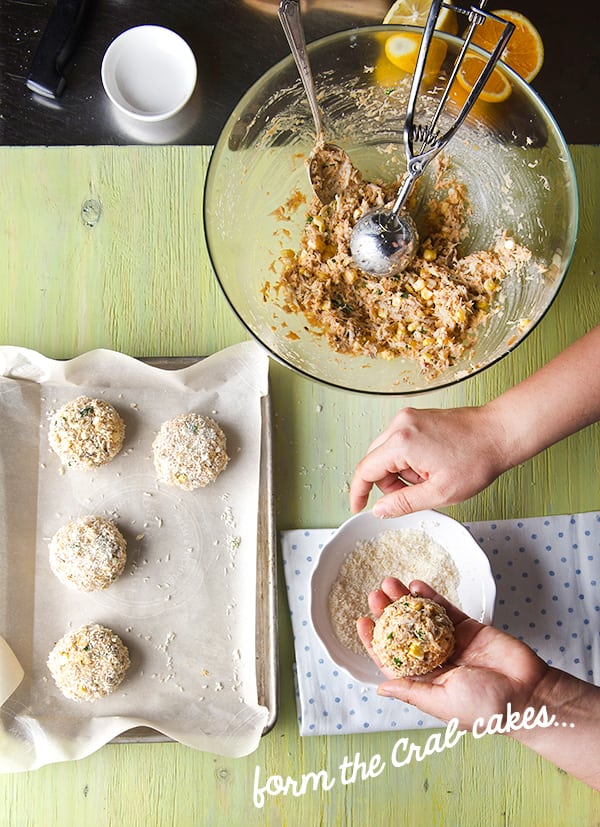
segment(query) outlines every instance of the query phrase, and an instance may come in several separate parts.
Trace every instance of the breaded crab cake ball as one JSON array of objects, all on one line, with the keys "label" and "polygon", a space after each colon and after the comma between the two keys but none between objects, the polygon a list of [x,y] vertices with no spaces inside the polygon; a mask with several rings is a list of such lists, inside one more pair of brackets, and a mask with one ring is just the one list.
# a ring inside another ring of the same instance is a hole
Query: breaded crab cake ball
[{"label": "breaded crab cake ball", "polygon": [[80,396],[64,405],[51,417],[48,437],[50,445],[65,465],[78,469],[89,469],[104,465],[113,459],[122,448],[125,434],[125,424],[120,415],[109,402],[85,396]]},{"label": "breaded crab cake ball", "polygon": [[129,651],[115,632],[97,623],[90,623],[64,635],[56,644],[49,655],[47,665],[58,687],[66,698],[76,701],[94,701],[110,694],[121,684],[130,665]]},{"label": "breaded crab cake ball", "polygon": [[154,463],[158,479],[170,485],[177,486],[187,491],[205,486],[214,481],[227,466],[229,459],[226,449],[226,438],[221,428],[213,419],[194,413],[186,413],[178,416],[163,423],[153,443]]},{"label": "breaded crab cake ball", "polygon": [[453,652],[455,643],[454,626],[443,607],[431,599],[408,595],[387,606],[376,622],[373,634],[373,649],[382,664],[394,673],[397,677],[423,675],[444,663]]},{"label": "breaded crab cake ball", "polygon": [[68,523],[59,529],[52,538],[49,545],[49,561],[52,570],[61,582],[80,591],[89,592],[103,590],[113,583],[123,572],[126,561],[126,540],[114,523],[100,516],[85,516]]}]

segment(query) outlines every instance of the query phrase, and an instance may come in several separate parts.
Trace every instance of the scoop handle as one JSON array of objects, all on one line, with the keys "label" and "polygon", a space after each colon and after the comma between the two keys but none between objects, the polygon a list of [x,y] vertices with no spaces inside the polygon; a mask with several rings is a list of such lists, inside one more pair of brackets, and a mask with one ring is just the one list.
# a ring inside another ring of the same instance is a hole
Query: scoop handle
[{"label": "scoop handle", "polygon": [[304,87],[315,124],[318,141],[323,138],[324,132],[320,110],[317,101],[317,94],[312,73],[307,55],[306,44],[301,15],[299,0],[281,0],[278,9],[278,15],[299,72],[300,78]]}]

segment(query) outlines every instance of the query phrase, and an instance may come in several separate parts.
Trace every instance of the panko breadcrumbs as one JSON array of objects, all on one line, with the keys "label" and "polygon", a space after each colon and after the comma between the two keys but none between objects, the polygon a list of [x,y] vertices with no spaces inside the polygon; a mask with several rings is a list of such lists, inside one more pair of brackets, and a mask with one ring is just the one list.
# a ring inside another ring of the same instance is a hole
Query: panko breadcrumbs
[{"label": "panko breadcrumbs", "polygon": [[374,277],[361,270],[352,259],[349,243],[353,226],[369,210],[391,204],[397,195],[398,182],[386,185],[365,181],[356,168],[347,178],[347,186],[329,203],[323,204],[314,196],[310,203],[298,250],[284,249],[279,259],[280,272],[277,283],[265,282],[262,291],[265,302],[271,297],[285,313],[304,314],[310,329],[323,335],[335,352],[388,359],[402,357],[417,360],[423,373],[433,377],[452,365],[474,342],[477,328],[490,314],[493,299],[506,276],[515,272],[531,258],[531,252],[503,232],[491,248],[461,257],[458,252],[460,243],[467,234],[466,222],[470,209],[466,186],[451,173],[448,158],[439,155],[435,162],[435,195],[428,203],[417,256],[405,271],[389,277]]},{"label": "panko breadcrumbs", "polygon": [[114,407],[109,402],[87,396],[80,396],[65,404],[51,417],[48,435],[50,446],[66,466],[78,469],[88,469],[102,466],[114,458],[122,449],[125,432],[125,423]]},{"label": "panko breadcrumbs", "polygon": [[443,607],[435,601],[425,598],[408,595],[388,605],[377,620],[374,627],[372,643],[373,649],[381,664],[397,677],[423,675],[444,663],[452,654],[455,645],[454,626]]},{"label": "panko breadcrumbs", "polygon": [[229,461],[226,449],[226,437],[220,426],[212,418],[193,413],[180,415],[163,423],[153,443],[154,464],[158,479],[170,485],[177,486],[187,491],[206,486],[215,480],[226,467]]},{"label": "panko breadcrumbs", "polygon": [[88,592],[103,590],[115,581],[123,572],[126,561],[126,540],[114,523],[102,517],[93,515],[79,518],[64,525],[53,536],[49,545],[49,560],[52,571],[62,583],[78,590]]},{"label": "panko breadcrumbs", "polygon": [[57,686],[66,698],[76,701],[94,701],[110,694],[121,684],[130,665],[129,651],[118,635],[108,628],[96,623],[90,623],[64,635],[56,644],[49,655],[47,664]]}]

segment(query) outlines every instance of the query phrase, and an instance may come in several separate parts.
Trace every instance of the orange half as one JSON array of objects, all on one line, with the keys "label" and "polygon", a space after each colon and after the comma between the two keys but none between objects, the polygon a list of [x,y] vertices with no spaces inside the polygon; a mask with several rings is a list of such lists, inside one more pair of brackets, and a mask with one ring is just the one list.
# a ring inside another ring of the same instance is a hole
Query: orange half
[{"label": "orange half", "polygon": [[[505,73],[500,68],[495,68],[479,96],[482,101],[498,103],[507,99],[511,95],[512,87]],[[468,92],[473,88],[488,60],[473,54],[466,54],[457,76],[460,85]]]},{"label": "orange half", "polygon": [[[493,12],[496,16],[514,24],[516,28],[500,58],[527,82],[533,80],[542,67],[544,59],[544,49],[541,37],[531,21],[519,12],[508,10],[500,10]],[[488,17],[484,23],[477,27],[472,39],[473,43],[489,52],[493,51],[503,31],[503,25]]]}]

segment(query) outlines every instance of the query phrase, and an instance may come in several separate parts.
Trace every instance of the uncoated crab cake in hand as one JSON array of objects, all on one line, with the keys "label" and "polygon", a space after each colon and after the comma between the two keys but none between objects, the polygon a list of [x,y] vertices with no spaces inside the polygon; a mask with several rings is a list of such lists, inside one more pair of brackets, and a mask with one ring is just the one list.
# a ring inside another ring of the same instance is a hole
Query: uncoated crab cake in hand
[{"label": "uncoated crab cake in hand", "polygon": [[399,677],[422,675],[443,664],[451,655],[455,647],[454,625],[441,605],[430,599],[408,595],[388,605],[377,620],[374,627],[372,643],[374,651],[382,665]]},{"label": "uncoated crab cake in hand", "polygon": [[128,649],[117,634],[110,629],[97,623],[90,623],[64,635],[56,644],[50,653],[47,662],[48,667],[57,686],[66,698],[76,701],[93,701],[105,697],[115,690],[122,682],[130,665],[130,661]]},{"label": "uncoated crab cake in hand", "polygon": [[111,461],[120,451],[123,445],[125,433],[125,423],[114,407],[107,401],[84,396],[80,396],[64,404],[51,418],[48,436],[50,446],[66,466],[78,469],[89,469],[99,467]]},{"label": "uncoated crab cake in hand", "polygon": [[52,571],[63,584],[84,592],[91,592],[105,589],[115,581],[123,572],[126,562],[126,540],[114,523],[100,516],[91,515],[79,518],[64,525],[54,535],[49,544],[49,560]]},{"label": "uncoated crab cake in hand", "polygon": [[153,443],[154,464],[158,479],[170,485],[177,486],[187,491],[205,486],[214,481],[227,466],[229,459],[226,449],[226,437],[219,425],[212,418],[193,413],[180,415],[163,423]]}]

